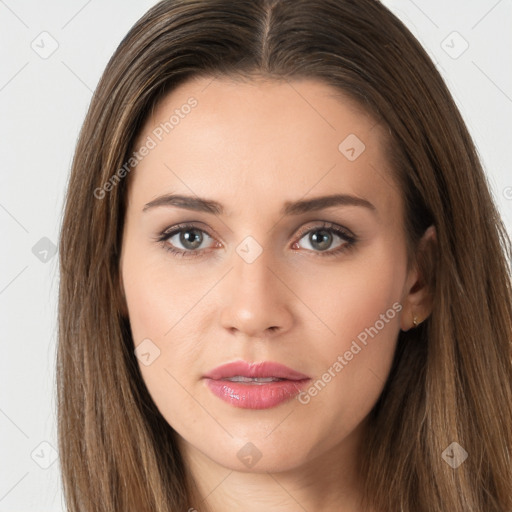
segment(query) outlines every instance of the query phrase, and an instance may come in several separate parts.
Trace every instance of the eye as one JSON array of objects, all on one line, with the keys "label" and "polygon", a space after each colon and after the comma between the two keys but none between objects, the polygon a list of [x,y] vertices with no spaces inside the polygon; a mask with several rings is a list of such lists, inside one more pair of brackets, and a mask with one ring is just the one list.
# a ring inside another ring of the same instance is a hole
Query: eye
[{"label": "eye", "polygon": [[[323,225],[313,227],[306,231],[302,230],[299,235],[301,240],[305,239],[307,243],[310,247],[305,248],[320,254],[320,256],[331,256],[336,255],[353,247],[356,241],[356,237],[347,230],[339,226],[329,223],[323,223]],[[340,241],[333,249],[332,246],[337,237]],[[299,242],[294,242],[293,249],[300,247]]]},{"label": "eye", "polygon": [[214,240],[207,232],[193,225],[188,225],[178,225],[161,233],[157,239],[158,241],[163,243],[165,249],[178,257],[186,257],[186,258],[199,256],[206,248],[202,245],[210,239]]},{"label": "eye", "polygon": [[[208,241],[213,239],[214,245],[210,242],[209,247],[213,248],[222,246],[207,232],[194,225],[186,224],[180,224],[167,229],[158,235],[156,240],[162,243],[164,248],[174,256],[182,258],[192,258],[202,256],[208,251]],[[292,246],[293,250],[301,248],[299,241],[304,239],[311,246],[306,250],[320,256],[334,256],[352,248],[356,242],[356,238],[348,229],[324,221],[321,225],[302,229],[299,233],[299,239]],[[335,247],[331,248],[337,237],[338,243]]]}]

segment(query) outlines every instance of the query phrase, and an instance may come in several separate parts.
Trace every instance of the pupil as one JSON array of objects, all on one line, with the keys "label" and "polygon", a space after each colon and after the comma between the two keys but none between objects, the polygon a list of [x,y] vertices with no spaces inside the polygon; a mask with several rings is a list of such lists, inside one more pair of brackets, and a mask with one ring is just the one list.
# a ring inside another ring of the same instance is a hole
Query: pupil
[{"label": "pupil", "polygon": [[[197,230],[188,230],[183,232],[182,232],[180,237],[180,241],[183,245],[183,246],[193,250],[200,246],[202,242],[202,234]],[[190,233],[196,233],[196,235],[190,235]]]},{"label": "pupil", "polygon": [[[328,231],[322,230],[317,230],[319,231],[312,232],[310,236],[310,240],[313,246],[317,245],[316,247],[320,250],[326,250],[330,245],[332,235]],[[320,233],[324,235],[318,236],[317,234]]]}]

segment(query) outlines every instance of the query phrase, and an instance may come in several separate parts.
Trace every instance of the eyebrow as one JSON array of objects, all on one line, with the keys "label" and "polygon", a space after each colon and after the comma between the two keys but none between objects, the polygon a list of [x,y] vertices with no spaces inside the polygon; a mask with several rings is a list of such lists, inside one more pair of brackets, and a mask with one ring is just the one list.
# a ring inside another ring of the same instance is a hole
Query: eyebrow
[{"label": "eyebrow", "polygon": [[[298,215],[335,206],[353,206],[364,207],[376,213],[376,207],[371,203],[365,199],[355,196],[347,194],[333,194],[305,200],[290,201],[286,201],[281,211],[282,216]],[[222,204],[216,201],[208,199],[178,194],[166,194],[151,201],[144,206],[143,212],[156,207],[176,207],[194,211],[204,212],[213,214],[217,216],[224,214],[224,208]]]}]

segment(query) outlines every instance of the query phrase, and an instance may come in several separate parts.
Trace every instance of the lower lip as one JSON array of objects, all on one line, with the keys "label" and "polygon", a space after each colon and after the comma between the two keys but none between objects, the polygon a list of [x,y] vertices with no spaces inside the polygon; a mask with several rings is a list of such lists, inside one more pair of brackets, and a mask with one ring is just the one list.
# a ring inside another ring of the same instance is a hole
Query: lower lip
[{"label": "lower lip", "polygon": [[302,389],[310,379],[298,380],[299,381],[284,380],[260,384],[233,382],[226,380],[215,380],[207,378],[206,383],[209,389],[217,396],[228,403],[236,407],[250,409],[266,409],[275,407],[299,394]]}]

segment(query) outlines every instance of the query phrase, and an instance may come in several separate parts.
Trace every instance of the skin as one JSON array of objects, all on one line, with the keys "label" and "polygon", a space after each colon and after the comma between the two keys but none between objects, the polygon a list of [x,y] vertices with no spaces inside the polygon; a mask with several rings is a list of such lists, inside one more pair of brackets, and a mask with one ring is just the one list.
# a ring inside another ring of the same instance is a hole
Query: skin
[{"label": "skin", "polygon": [[[139,148],[156,127],[192,96],[199,102],[139,163],[130,175],[120,271],[135,347],[148,337],[161,353],[147,366],[138,361],[143,379],[158,409],[176,432],[179,445],[202,499],[189,505],[198,509],[245,511],[360,511],[361,484],[356,475],[359,447],[364,440],[367,416],[378,399],[389,373],[399,331],[411,329],[414,314],[422,321],[429,313],[428,294],[415,264],[408,270],[403,215],[403,199],[384,156],[385,130],[353,102],[325,84],[312,80],[285,82],[254,80],[246,83],[225,78],[197,78],[182,84],[165,97],[149,116],[134,148]],[[201,376],[218,366],[235,360],[279,362],[311,377],[313,382],[320,378],[382,314],[389,321],[306,405],[294,398],[268,410],[239,409],[222,401],[208,390]],[[333,194],[350,194],[369,201],[375,209],[352,205],[340,205],[286,217],[279,213],[285,202]],[[162,231],[183,222],[192,223],[204,235],[198,258],[179,258],[164,249],[166,245],[190,251],[177,234],[163,243],[155,240]],[[143,211],[146,204],[169,192],[211,199],[224,204],[225,214],[217,215],[170,206],[157,206]],[[324,221],[346,228],[358,238],[353,246],[336,255],[326,255],[348,242],[334,233],[324,252],[311,239],[309,230],[320,230]],[[337,147],[351,133],[365,143],[365,150],[352,162]],[[263,251],[251,264],[241,257],[236,249],[248,235],[255,239]],[[262,455],[251,469],[236,455],[250,441]],[[396,304],[401,308],[390,320],[385,313]]]}]

